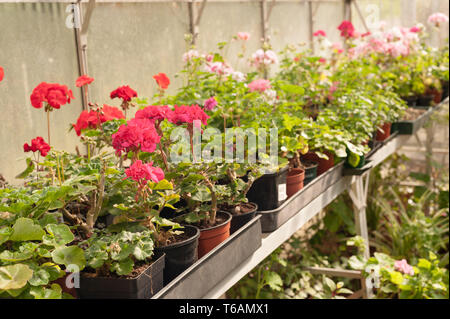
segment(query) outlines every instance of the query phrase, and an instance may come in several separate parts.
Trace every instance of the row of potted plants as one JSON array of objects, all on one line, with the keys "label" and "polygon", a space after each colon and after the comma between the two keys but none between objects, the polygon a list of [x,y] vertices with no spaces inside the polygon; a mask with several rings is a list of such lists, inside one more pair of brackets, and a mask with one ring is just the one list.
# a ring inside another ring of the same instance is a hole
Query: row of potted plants
[{"label": "row of potted plants", "polygon": [[[77,148],[75,154],[51,148],[51,114],[74,99],[72,92],[66,85],[42,82],[32,92],[30,99],[33,108],[43,109],[47,116],[47,140],[39,136],[23,146],[24,151],[33,155],[26,160],[26,169],[16,177],[24,179],[24,186],[5,185],[0,190],[0,296],[12,298],[60,298],[64,297],[97,298],[106,297],[149,298],[244,225],[259,211],[268,211],[276,207],[340,161],[351,167],[361,167],[373,141],[387,139],[391,124],[399,120],[407,108],[402,88],[404,82],[417,80],[415,73],[406,80],[398,76],[405,65],[415,65],[425,77],[421,83],[427,86],[429,76],[434,84],[448,82],[448,51],[434,50],[425,45],[425,26],[416,29],[380,30],[373,34],[358,34],[350,22],[344,21],[339,27],[346,47],[330,44],[322,29],[314,34],[321,51],[317,54],[291,46],[283,49],[280,60],[266,41],[248,60],[251,71],[245,73],[234,70],[223,56],[227,47],[236,43],[241,44],[240,63],[245,62],[245,44],[251,35],[241,32],[228,43],[219,43],[217,52],[201,53],[191,46],[183,57],[185,64],[179,75],[185,83],[171,95],[166,94],[171,81],[163,72],[154,76],[159,91],[151,98],[143,98],[127,85],[110,92],[110,98],[120,100],[120,107],[91,103],[70,128],[79,136],[85,152]],[[83,75],[76,80],[76,87],[91,85],[93,78]],[[279,63],[279,69],[269,80],[270,67]],[[80,281],[79,288],[70,290],[70,281],[76,285],[78,273]]]}]

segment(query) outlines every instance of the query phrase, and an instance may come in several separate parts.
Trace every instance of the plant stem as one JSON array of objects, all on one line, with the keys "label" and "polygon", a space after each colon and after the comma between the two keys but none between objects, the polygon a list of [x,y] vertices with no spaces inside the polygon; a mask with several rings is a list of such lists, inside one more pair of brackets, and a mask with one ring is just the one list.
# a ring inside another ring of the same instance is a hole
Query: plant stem
[{"label": "plant stem", "polygon": [[46,111],[47,115],[47,121],[48,137],[48,144],[51,145],[50,134],[50,111],[48,110]]}]

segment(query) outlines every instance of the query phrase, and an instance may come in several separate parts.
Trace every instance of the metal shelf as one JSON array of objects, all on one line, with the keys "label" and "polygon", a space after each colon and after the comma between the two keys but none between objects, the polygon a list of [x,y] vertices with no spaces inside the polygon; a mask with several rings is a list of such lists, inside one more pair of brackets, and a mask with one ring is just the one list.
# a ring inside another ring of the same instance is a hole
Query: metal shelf
[{"label": "metal shelf", "polygon": [[[302,209],[298,211],[295,215],[279,228],[271,233],[265,233],[263,238],[261,247],[257,250],[238,267],[229,273],[225,278],[206,294],[203,298],[208,299],[219,298],[230,288],[255,267],[277,248],[287,240],[311,219],[330,203],[339,195],[349,188],[356,180],[357,176],[346,176],[341,178],[334,184],[329,187],[321,194]],[[376,151],[370,158],[374,167],[383,161],[408,141],[413,136],[409,135],[397,135]]]}]

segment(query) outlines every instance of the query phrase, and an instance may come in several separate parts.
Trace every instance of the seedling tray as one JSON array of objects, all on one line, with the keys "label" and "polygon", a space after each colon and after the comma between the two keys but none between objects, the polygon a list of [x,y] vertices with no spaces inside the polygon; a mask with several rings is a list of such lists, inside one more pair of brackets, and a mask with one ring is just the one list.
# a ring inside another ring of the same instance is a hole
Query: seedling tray
[{"label": "seedling tray", "polygon": [[223,279],[261,246],[262,240],[261,225],[260,221],[261,217],[258,215],[234,233],[226,240],[212,250],[187,269],[151,298],[154,299],[198,299],[204,296]]},{"label": "seedling tray", "polygon": [[330,186],[337,182],[342,176],[344,166],[344,162],[341,162],[318,177],[313,180],[302,189],[287,200],[279,207],[273,210],[263,211],[258,211],[257,214],[261,215],[262,232],[272,232],[278,228],[323,192]]},{"label": "seedling tray", "polygon": [[414,135],[420,128],[424,126],[426,122],[430,117],[434,110],[433,109],[429,109],[428,111],[420,115],[417,119],[413,120],[401,121],[394,123],[393,122],[392,129],[393,131],[398,132],[399,135]]}]

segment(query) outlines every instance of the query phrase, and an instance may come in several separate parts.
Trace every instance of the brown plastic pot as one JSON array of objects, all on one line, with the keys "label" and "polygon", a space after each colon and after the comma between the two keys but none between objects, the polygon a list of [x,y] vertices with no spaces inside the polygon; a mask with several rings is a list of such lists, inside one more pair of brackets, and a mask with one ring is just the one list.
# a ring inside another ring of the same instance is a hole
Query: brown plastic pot
[{"label": "brown plastic pot", "polygon": [[319,176],[334,166],[334,154],[329,151],[324,151],[322,152],[328,156],[328,160],[321,158],[319,158],[315,152],[308,152],[308,153],[301,156],[301,160],[302,159],[318,162],[317,172],[317,176]]},{"label": "brown plastic pot", "polygon": [[225,217],[225,221],[222,223],[209,228],[201,229],[200,232],[199,242],[198,249],[198,257],[199,259],[210,251],[215,247],[225,240],[230,236],[230,224],[232,217],[230,213],[222,211],[217,212],[217,216]]},{"label": "brown plastic pot", "polygon": [[383,141],[387,139],[390,135],[391,129],[391,123],[384,123],[382,127],[380,128],[384,131],[383,132],[377,128],[376,141]]},{"label": "brown plastic pot", "polygon": [[304,184],[305,172],[306,171],[301,168],[291,168],[288,173],[286,183],[286,193],[289,199],[289,197],[290,197],[303,188]]}]

